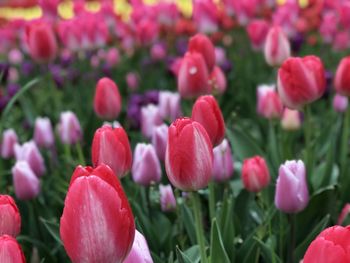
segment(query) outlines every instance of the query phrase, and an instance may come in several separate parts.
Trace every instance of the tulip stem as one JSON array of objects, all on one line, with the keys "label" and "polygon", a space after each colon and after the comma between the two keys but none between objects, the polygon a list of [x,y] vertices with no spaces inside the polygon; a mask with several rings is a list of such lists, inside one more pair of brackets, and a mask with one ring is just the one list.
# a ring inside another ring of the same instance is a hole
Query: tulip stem
[{"label": "tulip stem", "polygon": [[192,192],[192,197],[193,207],[195,219],[195,224],[197,239],[197,241],[199,245],[201,257],[201,262],[204,263],[208,263],[207,256],[206,257],[205,243],[203,226],[202,221],[201,212],[201,208],[199,196],[197,192]]},{"label": "tulip stem", "polygon": [[307,171],[309,175],[308,178],[311,178],[312,174],[313,165],[312,156],[311,134],[312,129],[311,120],[311,110],[310,106],[306,106],[305,109],[305,126],[304,128],[306,149],[305,150],[305,160]]},{"label": "tulip stem", "polygon": [[291,240],[290,244],[289,257],[288,262],[293,263],[294,263],[294,258],[295,240],[295,215],[293,214],[291,214],[287,217],[289,217],[290,225],[290,240]]},{"label": "tulip stem", "polygon": [[[343,123],[343,129],[342,133],[340,158],[341,180],[345,182],[345,180],[347,169],[347,163],[348,147],[349,147],[348,143],[349,137],[348,139],[349,129],[350,109],[348,108],[344,116]],[[343,189],[346,191],[347,191],[347,189]]]},{"label": "tulip stem", "polygon": [[79,164],[85,166],[85,160],[82,149],[81,144],[82,143],[78,142],[76,144],[76,148],[78,155],[79,160]]},{"label": "tulip stem", "polygon": [[215,216],[216,212],[215,214],[215,187],[214,182],[210,182],[209,185],[209,210],[210,216],[211,222]]}]

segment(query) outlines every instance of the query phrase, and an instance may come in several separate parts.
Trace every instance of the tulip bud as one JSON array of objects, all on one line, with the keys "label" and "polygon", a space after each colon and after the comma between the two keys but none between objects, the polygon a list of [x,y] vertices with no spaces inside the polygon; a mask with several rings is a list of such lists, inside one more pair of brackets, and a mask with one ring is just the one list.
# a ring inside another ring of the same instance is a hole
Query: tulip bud
[{"label": "tulip bud", "polygon": [[137,73],[133,72],[129,72],[126,76],[126,81],[128,88],[132,91],[136,91],[139,86],[139,78]]},{"label": "tulip bud", "polygon": [[348,106],[348,98],[339,94],[336,94],[333,99],[333,107],[335,111],[341,113],[346,111]]},{"label": "tulip bud", "polygon": [[342,59],[339,64],[336,72],[334,85],[337,92],[342,95],[346,96],[350,96],[350,78],[349,74],[350,68],[350,56],[349,56]]},{"label": "tulip bud", "polygon": [[148,105],[141,108],[141,131],[144,136],[148,138],[151,138],[156,127],[162,124],[162,120],[158,106],[156,106],[152,104],[148,104]]},{"label": "tulip bud", "polygon": [[301,211],[307,206],[309,199],[309,194],[306,179],[306,172],[304,164],[301,160],[296,161],[286,161],[279,169],[279,175],[277,179],[275,197],[275,204],[278,209],[286,213],[296,213]]},{"label": "tulip bud", "polygon": [[303,58],[297,57],[291,57],[284,62],[278,71],[278,91],[283,104],[292,109],[297,109],[320,98],[324,93],[326,88],[325,71],[321,60],[315,56],[307,56]]},{"label": "tulip bud", "polygon": [[281,125],[284,130],[290,130],[290,131],[294,130],[298,130],[301,126],[302,122],[301,113],[297,110],[293,110],[286,108],[285,108],[283,112],[281,121]]},{"label": "tulip bud", "polygon": [[349,251],[350,241],[350,226],[345,227],[339,226],[334,226],[325,229],[312,241],[307,250],[304,256],[303,263],[328,262],[334,262],[341,263],[350,262],[350,255]]},{"label": "tulip bud", "polygon": [[98,81],[95,92],[94,103],[94,108],[95,112],[100,118],[110,120],[117,118],[119,116],[121,109],[121,97],[117,86],[111,79],[104,77]]},{"label": "tulip bud", "polygon": [[8,129],[3,132],[1,146],[1,157],[5,159],[8,159],[14,156],[14,146],[17,142],[18,140],[16,132],[12,129]]},{"label": "tulip bud", "polygon": [[224,138],[225,132],[225,125],[223,117],[220,109],[214,97],[210,95],[202,96],[198,98],[193,106],[192,113],[192,119],[198,122],[203,125],[207,132],[211,141],[213,146],[216,146],[221,143]]},{"label": "tulip bud", "polygon": [[165,119],[169,119],[174,122],[174,120],[182,115],[181,108],[181,99],[179,93],[175,92],[166,91],[162,91],[160,92],[159,93],[159,102],[158,104],[159,108],[159,112],[162,118]]},{"label": "tulip bud", "polygon": [[174,211],[176,208],[176,201],[171,185],[164,185],[160,184],[159,186],[160,200],[161,209],[163,212]]},{"label": "tulip bud", "polygon": [[214,95],[216,91],[217,94],[222,94],[226,91],[227,85],[227,81],[224,73],[220,67],[216,66],[215,66],[211,74],[210,75],[210,84],[212,87]]},{"label": "tulip bud", "polygon": [[275,89],[274,85],[270,86],[266,85],[259,85],[257,91],[257,110],[258,114],[268,119],[279,118],[281,117],[283,110],[283,106],[281,101]]},{"label": "tulip bud", "polygon": [[267,21],[265,20],[260,19],[256,19],[251,21],[247,27],[247,32],[251,42],[251,44],[254,50],[260,50],[263,46],[265,42],[265,40],[269,30],[269,25]]},{"label": "tulip bud", "polygon": [[187,52],[182,60],[177,77],[178,77],[177,82],[178,80],[177,87],[181,97],[186,98],[193,98],[202,95],[211,93],[211,88],[208,83],[209,75],[208,70],[202,55],[200,53],[194,52],[191,53]]},{"label": "tulip bud", "polygon": [[105,164],[109,166],[117,176],[121,178],[127,174],[131,167],[132,159],[132,154],[130,146],[128,137],[125,131],[122,127],[113,128],[108,125],[104,125],[95,132],[92,144],[92,162],[95,168],[96,167],[101,164]]},{"label": "tulip bud", "polygon": [[122,262],[125,263],[153,263],[153,261],[145,238],[139,231],[135,230],[135,238],[130,252],[126,259]]},{"label": "tulip bud", "polygon": [[278,26],[271,27],[267,35],[264,50],[265,59],[267,63],[271,66],[278,66],[282,64],[288,57],[290,57],[291,50],[289,41],[282,29]]},{"label": "tulip bud", "polygon": [[172,185],[184,191],[195,191],[206,187],[211,179],[212,172],[213,154],[211,141],[204,127],[199,123],[188,118],[180,118],[171,124],[168,131],[168,143],[166,151],[165,167],[167,175]]},{"label": "tulip bud", "polygon": [[337,223],[338,225],[342,225],[349,215],[350,211],[350,205],[348,202],[343,208],[338,218]]},{"label": "tulip bud", "polygon": [[34,173],[29,165],[26,161],[17,161],[15,165],[12,169],[13,182],[14,186],[14,190],[17,198],[22,200],[26,200],[34,198],[39,194],[40,190],[40,182],[38,178]]},{"label": "tulip bud", "polygon": [[258,192],[260,191],[268,185],[270,181],[270,176],[268,168],[265,161],[262,157],[258,156],[257,156],[244,160],[242,171],[242,178],[243,184],[246,189],[251,192]]},{"label": "tulip bud", "polygon": [[18,161],[26,161],[30,166],[33,172],[39,177],[43,175],[44,175],[46,168],[45,170],[45,165],[44,160],[37,146],[34,141],[30,141],[25,143],[21,146],[19,144],[15,144],[14,149],[17,162]]},{"label": "tulip bud", "polygon": [[34,139],[35,143],[40,147],[44,147],[49,148],[53,146],[54,144],[54,136],[52,126],[50,121],[49,118],[37,118],[35,122]]},{"label": "tulip bud", "polygon": [[4,236],[0,236],[0,262],[13,263],[25,263],[26,261],[22,250],[15,238],[8,235],[2,235]]},{"label": "tulip bud", "polygon": [[153,182],[159,182],[161,178],[161,168],[160,163],[153,145],[149,144],[142,143],[138,143],[134,151],[134,158],[132,168],[132,177],[135,182],[141,185],[145,186],[149,186]]},{"label": "tulip bud", "polygon": [[156,127],[154,130],[152,138],[152,144],[154,147],[156,151],[157,155],[160,160],[164,161],[167,144],[168,136],[168,127],[166,124],[162,124],[162,125]]},{"label": "tulip bud", "polygon": [[33,22],[27,27],[26,31],[27,43],[31,57],[38,62],[48,62],[52,60],[56,57],[58,49],[56,38],[53,29],[50,24],[43,21],[37,22]]},{"label": "tulip bud", "polygon": [[232,152],[229,144],[227,140],[225,138],[221,143],[213,149],[214,160],[213,161],[213,180],[217,182],[223,182],[231,178],[233,174],[234,164],[233,166]]},{"label": "tulip bud", "polygon": [[196,35],[190,38],[188,46],[188,51],[191,52],[196,52],[200,53],[203,57],[207,66],[208,70],[209,73],[213,70],[215,63],[215,51],[214,46],[210,39],[205,35],[200,33],[197,33]]},{"label": "tulip bud", "polygon": [[65,111],[67,112],[62,112],[60,116],[60,121],[58,125],[58,130],[59,136],[63,144],[74,144],[81,140],[82,136],[82,132],[80,124],[78,119],[74,113],[70,111]]},{"label": "tulip bud", "polygon": [[127,256],[131,248],[134,238],[135,231],[134,218],[126,196],[120,183],[117,177],[109,167],[105,165],[101,165],[96,168],[78,166],[73,173],[68,191],[65,200],[63,213],[60,222],[60,236],[67,253],[72,262],[114,262],[121,263]]},{"label": "tulip bud", "polygon": [[0,195],[0,236],[5,235],[9,235],[13,237],[15,237],[20,233],[21,223],[21,217],[18,209],[15,202],[11,196],[7,195]]}]

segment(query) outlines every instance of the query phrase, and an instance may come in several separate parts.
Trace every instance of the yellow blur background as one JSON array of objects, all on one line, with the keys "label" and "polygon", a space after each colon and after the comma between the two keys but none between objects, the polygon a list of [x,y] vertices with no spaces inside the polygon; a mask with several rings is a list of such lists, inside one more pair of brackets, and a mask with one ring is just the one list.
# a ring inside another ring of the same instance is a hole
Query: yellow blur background
[{"label": "yellow blur background", "polygon": [[[20,18],[24,19],[29,20],[41,17],[42,11],[39,6],[35,6],[27,8],[0,7],[0,18],[9,19],[13,19]],[[123,19],[127,20],[131,11],[131,7],[127,0],[114,0],[114,6],[115,12],[123,18]],[[73,1],[68,0],[60,3],[58,10],[60,16],[64,19],[68,19],[73,17]],[[174,0],[183,14],[188,17],[192,15],[192,0]],[[90,1],[86,3],[86,9],[92,12],[97,12],[100,7],[100,1]],[[302,8],[308,5],[309,0],[297,0]],[[160,1],[168,1],[166,0],[144,0],[145,3],[151,5],[156,3]],[[276,0],[277,4],[282,5],[288,0]],[[218,0],[214,2],[221,2]]]}]

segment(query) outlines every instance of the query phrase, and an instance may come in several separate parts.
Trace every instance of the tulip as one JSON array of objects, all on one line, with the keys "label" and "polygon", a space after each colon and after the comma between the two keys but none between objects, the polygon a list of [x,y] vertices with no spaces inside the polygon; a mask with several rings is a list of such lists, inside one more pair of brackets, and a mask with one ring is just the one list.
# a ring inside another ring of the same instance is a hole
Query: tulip
[{"label": "tulip", "polygon": [[290,44],[288,39],[281,28],[278,26],[273,26],[275,27],[271,27],[266,37],[266,40],[264,50],[265,59],[267,63],[271,66],[278,66],[282,64],[289,56],[290,58],[291,49]]},{"label": "tulip", "polygon": [[145,238],[139,231],[135,230],[135,238],[130,252],[126,259],[122,262],[125,263],[153,263],[153,261]]},{"label": "tulip", "polygon": [[148,104],[148,105],[141,108],[141,131],[143,135],[147,138],[151,138],[153,134],[154,130],[157,126],[162,124],[162,120],[158,106],[156,106],[152,104]]},{"label": "tulip", "polygon": [[100,118],[110,120],[117,118],[119,116],[121,109],[121,97],[117,86],[111,79],[104,77],[98,81],[95,92],[94,103],[94,108],[95,112]]},{"label": "tulip", "polygon": [[232,152],[229,144],[227,140],[225,138],[221,143],[213,149],[214,160],[213,161],[213,180],[217,182],[222,182],[226,181],[232,177],[234,168],[232,156]]},{"label": "tulip", "polygon": [[177,77],[178,77],[177,82],[178,80],[177,87],[180,94],[183,98],[192,98],[197,97],[201,95],[208,94],[211,92],[211,88],[208,83],[209,74],[203,56],[199,53],[194,52],[190,53],[186,53],[184,58],[182,60]]},{"label": "tulip", "polygon": [[198,98],[193,106],[192,113],[192,119],[198,122],[203,125],[207,132],[211,141],[213,146],[216,146],[220,144],[224,138],[225,132],[225,125],[223,117],[220,109],[214,97],[210,95],[206,96],[202,96]]},{"label": "tulip", "polygon": [[160,61],[164,59],[166,57],[167,53],[166,49],[164,45],[160,43],[157,43],[153,45],[150,51],[151,58],[155,61]]},{"label": "tulip", "polygon": [[250,22],[247,27],[247,32],[251,42],[251,44],[254,50],[258,50],[262,48],[265,42],[265,40],[269,30],[269,25],[267,21],[265,20],[259,19],[255,19]]},{"label": "tulip", "polygon": [[304,256],[303,263],[326,262],[330,262],[345,263],[350,262],[350,253],[349,249],[350,245],[350,226],[345,227],[339,226],[332,226],[324,230],[312,241],[307,250]]},{"label": "tulip", "polygon": [[339,64],[336,72],[334,85],[337,92],[342,95],[349,96],[350,96],[350,78],[349,74],[350,68],[350,56],[349,56],[342,59]]},{"label": "tulip", "polygon": [[218,94],[222,94],[226,91],[227,85],[227,81],[224,73],[220,67],[216,66],[215,66],[211,74],[210,75],[210,84],[212,87],[214,94],[215,92]]},{"label": "tulip", "polygon": [[126,76],[126,81],[128,88],[132,91],[136,91],[139,86],[139,78],[137,73],[133,72],[129,72]]},{"label": "tulip", "polygon": [[160,160],[164,161],[167,144],[168,136],[168,127],[166,124],[162,124],[162,125],[156,127],[154,130],[152,138],[152,144],[154,147],[156,151],[157,155]]},{"label": "tulip", "polygon": [[307,56],[302,58],[298,57],[293,57],[286,60],[282,65],[278,71],[278,91],[283,104],[292,109],[297,109],[320,98],[325,91],[326,85],[324,68],[321,60],[315,56]]},{"label": "tulip", "polygon": [[14,146],[18,141],[17,135],[15,131],[12,129],[8,129],[3,132],[1,146],[1,157],[5,159],[8,159],[14,156]]},{"label": "tulip", "polygon": [[163,119],[168,119],[172,121],[174,121],[174,120],[182,115],[181,108],[181,99],[179,93],[175,92],[165,91],[160,91],[159,94],[159,103],[158,105],[159,109],[159,113]]},{"label": "tulip", "polygon": [[34,22],[30,23],[26,30],[27,43],[31,57],[38,62],[48,62],[53,60],[56,56],[58,51],[58,47],[53,28],[52,28],[50,24],[43,21],[38,22]]},{"label": "tulip", "polygon": [[54,144],[54,136],[52,126],[50,121],[49,118],[37,118],[35,122],[34,139],[35,143],[40,147],[44,147],[49,148],[53,146]]},{"label": "tulip", "polygon": [[124,129],[121,127],[112,128],[112,127],[108,125],[104,125],[95,132],[92,144],[92,162],[95,168],[96,167],[101,164],[105,164],[109,166],[118,177],[123,177],[127,174],[131,167],[132,159],[132,154],[128,137]]},{"label": "tulip", "polygon": [[149,144],[142,143],[138,143],[135,148],[134,153],[134,158],[132,168],[132,177],[135,182],[141,185],[145,186],[149,186],[153,182],[159,182],[161,178],[161,168],[160,163],[153,145]]},{"label": "tulip", "polygon": [[22,250],[20,246],[14,237],[7,235],[4,235],[0,236],[0,262],[9,263],[25,263],[26,261]]},{"label": "tulip", "polygon": [[270,176],[268,168],[265,161],[262,157],[258,156],[256,156],[251,158],[244,160],[243,164],[242,173],[242,178],[243,184],[246,189],[251,192],[258,192],[260,191],[268,185],[270,181]]},{"label": "tulip", "polygon": [[10,64],[15,65],[21,65],[23,61],[23,56],[22,52],[18,49],[12,49],[8,54],[8,60]]},{"label": "tulip", "polygon": [[19,144],[15,144],[14,149],[17,162],[18,161],[26,161],[30,166],[33,172],[39,177],[43,175],[44,175],[46,168],[45,170],[45,165],[44,160],[37,146],[34,141],[30,141],[25,143],[21,146]]},{"label": "tulip", "polygon": [[0,236],[5,235],[9,235],[13,237],[15,237],[20,233],[21,223],[21,217],[18,209],[15,202],[11,196],[7,195],[0,195]]},{"label": "tulip", "polygon": [[348,106],[348,98],[344,96],[337,94],[336,94],[333,99],[333,107],[335,111],[341,113],[346,111]]},{"label": "tulip", "polygon": [[62,112],[60,116],[60,121],[58,125],[58,130],[59,136],[63,144],[74,144],[81,140],[82,136],[82,132],[80,124],[78,119],[74,113],[70,111],[65,111],[67,112]]},{"label": "tulip", "polygon": [[107,65],[110,67],[117,66],[115,65],[119,64],[120,58],[120,54],[118,49],[116,48],[110,48],[106,54],[105,57]]},{"label": "tulip", "polygon": [[292,109],[285,108],[283,112],[281,121],[281,125],[284,130],[290,130],[288,131],[298,130],[301,126],[302,123],[301,114],[298,110],[290,110]]},{"label": "tulip", "polygon": [[68,191],[65,200],[63,212],[60,222],[60,236],[66,251],[72,262],[114,262],[121,263],[127,256],[131,248],[134,239],[135,229],[134,218],[126,196],[120,183],[117,177],[109,167],[105,165],[101,165],[96,168],[78,166],[73,173]]},{"label": "tulip", "polygon": [[258,114],[268,119],[279,118],[281,117],[283,110],[283,106],[281,101],[275,89],[274,85],[270,86],[266,85],[259,85],[257,91],[257,110]]},{"label": "tulip", "polygon": [[38,178],[34,173],[29,165],[26,161],[17,161],[13,168],[12,167],[12,172],[14,188],[15,193],[17,198],[22,200],[26,200],[34,198],[39,195],[40,189],[40,182]]},{"label": "tulip", "polygon": [[350,212],[350,205],[348,202],[343,208],[338,218],[337,223],[338,225],[342,225],[347,218]]},{"label": "tulip", "polygon": [[176,208],[176,200],[171,185],[164,185],[160,184],[159,186],[160,200],[161,209],[163,212],[174,211]]},{"label": "tulip", "polygon": [[188,51],[191,52],[197,52],[202,55],[207,66],[208,70],[208,72],[210,72],[214,69],[216,57],[215,56],[215,51],[214,46],[211,41],[206,35],[199,33],[196,34],[196,35],[190,38],[188,46]]},{"label": "tulip", "polygon": [[309,194],[306,179],[306,172],[304,164],[301,160],[296,161],[286,161],[279,169],[279,175],[277,179],[275,197],[275,204],[278,209],[286,213],[296,213],[301,211],[307,206],[309,199]]},{"label": "tulip", "polygon": [[199,123],[188,118],[180,118],[171,124],[168,131],[168,143],[166,151],[165,167],[167,175],[172,185],[184,191],[195,191],[206,187],[211,179],[212,173],[213,154],[211,141],[204,127]]}]

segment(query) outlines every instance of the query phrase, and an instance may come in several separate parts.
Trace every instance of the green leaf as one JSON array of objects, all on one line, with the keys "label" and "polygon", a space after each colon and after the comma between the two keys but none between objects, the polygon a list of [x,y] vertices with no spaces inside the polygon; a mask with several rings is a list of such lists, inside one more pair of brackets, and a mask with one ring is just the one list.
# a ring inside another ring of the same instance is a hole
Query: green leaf
[{"label": "green leaf", "polygon": [[235,154],[236,158],[240,160],[244,160],[246,158],[251,157],[255,155],[264,155],[264,153],[254,139],[246,132],[245,132],[238,128],[234,128],[232,132],[230,129],[226,129],[226,133],[229,140],[230,140],[233,151]]},{"label": "green leaf", "polygon": [[179,263],[193,263],[188,256],[181,251],[178,247],[176,247],[177,261]]},{"label": "green leaf", "polygon": [[62,245],[63,245],[59,235],[59,224],[56,222],[49,221],[41,217],[39,218],[42,223],[43,223],[45,227],[53,238],[59,243]]},{"label": "green leaf", "polygon": [[260,248],[262,253],[261,253],[265,260],[264,262],[279,263],[283,262],[282,261],[274,252],[273,249],[272,249],[264,243],[259,239],[255,237],[254,239],[258,244]]},{"label": "green leaf", "polygon": [[313,229],[309,234],[297,247],[294,252],[296,260],[297,259],[301,259],[304,255],[307,248],[310,244],[316,237],[328,224],[330,219],[330,215],[328,213]]},{"label": "green leaf", "polygon": [[222,239],[221,234],[217,225],[216,219],[214,217],[211,228],[211,238],[210,257],[210,262],[213,263],[230,263],[230,260],[224,247]]},{"label": "green leaf", "polygon": [[195,229],[194,223],[194,219],[192,214],[190,210],[186,204],[184,202],[181,206],[182,213],[182,218],[187,234],[190,239],[192,245],[198,244],[197,243]]}]

